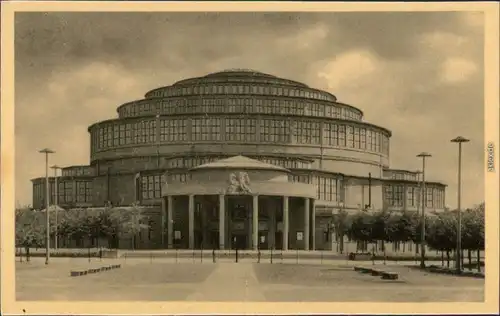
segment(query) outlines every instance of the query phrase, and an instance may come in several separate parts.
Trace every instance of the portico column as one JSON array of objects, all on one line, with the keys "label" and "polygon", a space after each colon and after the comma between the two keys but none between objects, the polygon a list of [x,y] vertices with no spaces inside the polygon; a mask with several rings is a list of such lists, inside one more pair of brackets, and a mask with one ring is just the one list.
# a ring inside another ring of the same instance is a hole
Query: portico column
[{"label": "portico column", "polygon": [[268,248],[275,248],[276,240],[275,241],[276,229],[276,207],[277,209],[276,201],[273,199],[269,204],[268,209],[270,213],[269,212],[268,232]]},{"label": "portico column", "polygon": [[174,235],[173,228],[174,219],[173,216],[173,200],[171,195],[167,196],[167,245],[168,249],[172,249],[173,247],[173,233]]},{"label": "portico column", "polygon": [[283,216],[282,231],[283,235],[282,239],[282,250],[288,250],[289,229],[289,199],[286,195],[283,198]]},{"label": "portico column", "polygon": [[310,205],[309,198],[305,198],[304,201],[304,228],[304,250],[309,250],[310,230]]},{"label": "portico column", "polygon": [[258,250],[259,235],[258,237],[259,227],[258,212],[259,206],[258,195],[254,195],[253,198],[253,213],[252,220],[253,218],[252,229],[252,245],[254,250]]},{"label": "portico column", "polygon": [[166,212],[167,204],[166,197],[162,197],[161,200],[161,215],[160,217],[161,223],[160,227],[161,231],[161,248],[164,249],[165,249],[165,230],[166,228],[165,223],[167,220],[167,216]]},{"label": "portico column", "polygon": [[225,247],[225,195],[220,193],[219,198],[219,249],[224,249]]},{"label": "portico column", "polygon": [[189,195],[188,210],[188,217],[189,245],[189,249],[194,249],[194,195]]},{"label": "portico column", "polygon": [[316,223],[315,219],[316,219],[315,199],[311,199],[311,242],[311,248],[312,250],[316,250],[316,227],[315,223]]}]

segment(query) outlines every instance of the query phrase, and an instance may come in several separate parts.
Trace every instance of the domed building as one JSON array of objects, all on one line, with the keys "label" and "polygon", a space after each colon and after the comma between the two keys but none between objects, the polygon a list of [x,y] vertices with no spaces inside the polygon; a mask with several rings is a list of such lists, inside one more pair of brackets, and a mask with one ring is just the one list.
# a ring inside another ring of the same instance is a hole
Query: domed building
[{"label": "domed building", "polygon": [[[376,210],[417,211],[420,184],[417,171],[389,169],[390,139],[391,133],[388,129],[365,122],[362,110],[341,102],[331,93],[309,87],[302,83],[251,70],[235,69],[184,80],[147,92],[143,99],[126,103],[117,108],[118,117],[93,124],[88,129],[91,139],[89,166],[71,166],[63,169],[58,180],[58,204],[64,208],[132,205],[136,203],[143,207],[149,218],[149,228],[138,238],[135,247],[154,249],[178,248],[231,249],[330,249],[332,245],[331,222],[339,211]],[[425,199],[427,210],[442,210],[445,205],[445,184],[426,181]],[[33,179],[33,208],[44,208],[45,178]],[[49,193],[54,204],[54,178],[49,178]]]}]

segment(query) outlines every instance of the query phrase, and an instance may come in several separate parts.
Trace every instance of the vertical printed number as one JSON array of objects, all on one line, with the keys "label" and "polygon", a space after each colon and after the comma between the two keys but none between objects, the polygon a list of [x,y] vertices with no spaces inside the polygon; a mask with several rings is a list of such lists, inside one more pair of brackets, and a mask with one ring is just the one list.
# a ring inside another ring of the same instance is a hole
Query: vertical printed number
[{"label": "vertical printed number", "polygon": [[487,146],[487,171],[490,172],[495,172],[495,157],[494,144],[491,142],[489,142]]}]

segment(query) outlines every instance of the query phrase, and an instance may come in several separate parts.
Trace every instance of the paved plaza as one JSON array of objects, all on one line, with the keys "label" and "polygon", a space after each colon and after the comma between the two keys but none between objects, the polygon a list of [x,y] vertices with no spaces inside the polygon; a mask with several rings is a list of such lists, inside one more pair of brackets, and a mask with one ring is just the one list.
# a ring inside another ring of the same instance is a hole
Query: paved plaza
[{"label": "paved plaza", "polygon": [[[342,260],[320,264],[320,262],[263,262],[259,263],[243,260],[237,263],[229,260],[214,263],[210,260],[173,259],[150,260],[146,259],[104,260],[93,259],[90,263],[85,259],[65,259],[54,258],[48,266],[44,266],[42,258],[33,258],[31,263],[16,262],[16,291],[18,300],[73,300],[122,301],[133,300],[156,301],[191,301],[306,302],[345,302],[362,301],[395,302],[483,302],[484,280],[480,279],[425,273],[400,264],[375,265],[385,270],[399,273],[399,281],[390,281],[353,271],[355,263]],[[98,267],[119,262],[123,267],[114,270],[77,277],[69,277],[70,270],[80,267],[85,268]]]}]

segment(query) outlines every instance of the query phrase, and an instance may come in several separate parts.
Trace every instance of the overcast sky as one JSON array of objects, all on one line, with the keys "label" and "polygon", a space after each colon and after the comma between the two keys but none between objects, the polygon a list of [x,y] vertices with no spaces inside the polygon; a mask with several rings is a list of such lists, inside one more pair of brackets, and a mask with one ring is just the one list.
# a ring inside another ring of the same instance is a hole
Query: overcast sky
[{"label": "overcast sky", "polygon": [[416,170],[421,167],[421,161],[414,156],[423,150],[432,153],[426,169],[428,180],[443,181],[448,185],[446,203],[455,208],[457,197],[457,146],[448,141],[460,134],[473,140],[463,147],[463,206],[471,206],[484,200],[483,15],[479,13],[304,13],[300,14],[256,13],[152,13],[17,13],[15,29],[16,147],[16,201],[21,204],[31,204],[32,189],[30,179],[44,175],[44,157],[36,152],[41,148],[49,147],[57,151],[51,162],[63,166],[88,164],[90,154],[87,127],[94,122],[116,117],[116,107],[125,102],[140,99],[147,90],[171,84],[178,80],[230,68],[248,68],[299,81],[334,94],[340,101],[357,107],[364,111],[366,121],[386,127],[392,131],[390,160],[392,168]]}]

